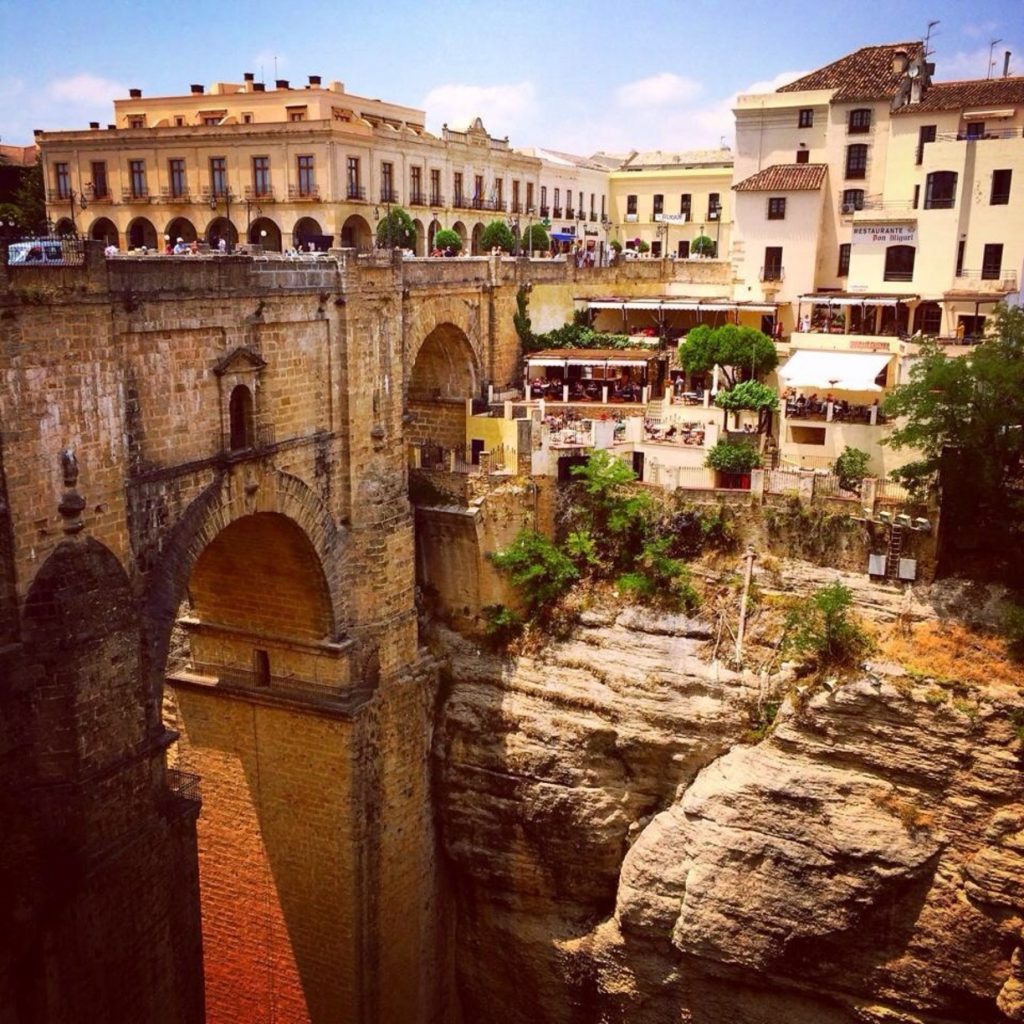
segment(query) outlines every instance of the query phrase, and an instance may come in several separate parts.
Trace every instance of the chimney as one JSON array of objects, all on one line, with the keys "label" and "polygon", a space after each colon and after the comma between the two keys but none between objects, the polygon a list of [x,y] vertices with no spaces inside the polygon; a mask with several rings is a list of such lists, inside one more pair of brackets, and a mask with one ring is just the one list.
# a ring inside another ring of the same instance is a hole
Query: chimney
[{"label": "chimney", "polygon": [[265,92],[266,88],[265,83],[259,82],[253,82],[253,92]]},{"label": "chimney", "polygon": [[907,49],[900,48],[893,51],[892,69],[894,73],[901,74],[905,72],[909,62]]},{"label": "chimney", "polygon": [[321,75],[308,75],[309,86],[320,87],[321,83]]},{"label": "chimney", "polygon": [[1009,68],[1011,55],[1011,51],[1007,50],[1004,53],[1004,61],[1002,77],[1009,77]]},{"label": "chimney", "polygon": [[90,122],[88,127],[92,130],[98,130],[100,126],[98,122]]},{"label": "chimney", "polygon": [[202,95],[204,92],[204,86],[201,84],[191,84],[190,87],[191,94],[196,95]]},{"label": "chimney", "polygon": [[116,124],[108,124],[107,126],[107,130],[115,130],[115,132],[117,128]]},{"label": "chimney", "polygon": [[255,79],[254,73],[250,72],[246,72],[242,75],[245,82],[250,83],[254,82],[254,77]]},{"label": "chimney", "polygon": [[38,129],[33,129],[33,135],[37,138],[43,134],[43,129],[40,129],[36,128]]},{"label": "chimney", "polygon": [[288,80],[277,79],[275,83],[275,88],[285,90],[289,89],[289,84]]},{"label": "chimney", "polygon": [[133,99],[137,99],[142,98],[142,90],[138,88],[131,88],[129,91],[129,97]]}]

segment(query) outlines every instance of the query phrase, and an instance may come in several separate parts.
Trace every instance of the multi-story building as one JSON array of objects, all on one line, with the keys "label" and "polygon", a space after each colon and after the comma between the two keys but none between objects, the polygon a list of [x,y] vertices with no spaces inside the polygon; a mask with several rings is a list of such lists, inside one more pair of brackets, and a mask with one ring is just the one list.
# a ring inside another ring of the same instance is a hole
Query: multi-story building
[{"label": "multi-story building", "polygon": [[628,247],[641,240],[649,245],[652,256],[689,257],[693,241],[699,237],[711,238],[714,254],[728,255],[732,239],[732,198],[729,190],[733,179],[733,153],[727,149],[674,153],[656,151],[631,153],[609,176],[611,199],[612,237]]},{"label": "multi-story building", "polygon": [[453,227],[473,250],[486,223],[528,205],[539,192],[540,160],[515,152],[506,140],[490,137],[478,118],[464,131],[443,129],[440,139],[426,130],[424,111],[350,94],[339,81],[323,86],[317,75],[299,89],[280,79],[271,90],[247,73],[242,84],[193,85],[187,95],[145,99],[139,89],[114,104],[114,122],[103,129],[94,122],[87,131],[37,132],[43,154],[48,213],[58,232],[76,231],[130,248],[162,248],[166,241],[227,238],[279,250],[288,246],[337,244],[364,249],[372,246],[376,226],[393,204],[409,210],[417,230],[417,252],[423,254],[439,227]]}]

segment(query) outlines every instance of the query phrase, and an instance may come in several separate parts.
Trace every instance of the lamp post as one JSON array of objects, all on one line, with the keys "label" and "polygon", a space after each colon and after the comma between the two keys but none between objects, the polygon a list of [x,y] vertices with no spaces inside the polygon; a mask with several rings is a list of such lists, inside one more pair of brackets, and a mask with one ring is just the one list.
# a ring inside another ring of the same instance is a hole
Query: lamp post
[{"label": "lamp post", "polygon": [[212,211],[216,212],[218,205],[218,198],[223,195],[226,205],[226,218],[227,223],[226,236],[226,252],[230,253],[232,249],[232,242],[231,233],[232,227],[230,219],[230,205],[232,196],[229,188],[225,188],[223,192],[213,192],[210,197],[209,202],[209,206]]},{"label": "lamp post", "polygon": [[88,202],[84,194],[79,194],[71,190],[68,195],[70,207],[70,217],[73,229],[73,234],[77,235],[76,208],[84,212],[88,206]]},{"label": "lamp post", "polygon": [[520,241],[519,220],[518,216],[509,216],[506,221],[507,225],[514,235],[514,256],[517,257],[520,255]]}]

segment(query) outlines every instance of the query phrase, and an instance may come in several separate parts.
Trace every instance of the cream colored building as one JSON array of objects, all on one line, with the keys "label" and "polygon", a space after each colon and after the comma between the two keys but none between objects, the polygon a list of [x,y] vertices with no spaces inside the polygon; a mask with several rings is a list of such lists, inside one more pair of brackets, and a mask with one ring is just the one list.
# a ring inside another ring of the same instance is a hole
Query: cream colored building
[{"label": "cream colored building", "polygon": [[[735,172],[736,240],[733,249],[736,298],[777,300],[787,337],[779,379],[799,391],[846,402],[858,412],[844,421],[825,411],[782,419],[782,458],[814,466],[829,463],[848,443],[871,451],[877,471],[891,469],[897,456],[876,443],[886,432],[864,418],[875,400],[905,377],[921,336],[937,336],[953,344],[981,336],[995,303],[1019,293],[1024,248],[1024,77],[960,82],[932,82],[933,69],[919,41],[864,47],[770,94],[742,96],[737,99]],[[843,390],[843,381],[861,385]]]},{"label": "cream colored building", "polygon": [[733,153],[727,149],[671,153],[658,151],[633,152],[609,175],[611,236],[628,248],[638,239],[649,244],[651,256],[689,257],[693,240],[701,235],[710,238],[721,258],[727,258],[732,241],[733,205],[730,189],[733,178]]},{"label": "cream colored building", "polygon": [[339,81],[324,86],[316,75],[300,88],[280,79],[271,90],[247,73],[242,84],[192,85],[190,94],[144,99],[139,89],[114,104],[114,122],[102,130],[96,122],[86,131],[38,132],[47,186],[47,212],[59,232],[72,230],[128,248],[163,248],[167,241],[228,238],[277,250],[295,245],[372,247],[376,227],[391,205],[402,205],[415,220],[418,252],[424,254],[436,229],[453,227],[474,252],[486,222],[523,215],[539,195],[540,160],[513,151],[507,140],[490,136],[478,118],[464,132],[445,127],[440,138],[426,131],[424,111],[350,94]]}]

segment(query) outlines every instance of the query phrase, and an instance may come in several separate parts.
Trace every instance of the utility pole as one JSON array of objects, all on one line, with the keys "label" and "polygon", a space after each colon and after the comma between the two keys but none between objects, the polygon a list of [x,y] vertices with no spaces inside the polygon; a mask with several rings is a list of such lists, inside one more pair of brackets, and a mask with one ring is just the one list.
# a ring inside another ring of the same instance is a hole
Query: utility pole
[{"label": "utility pole", "polygon": [[745,562],[744,579],[741,598],[735,653],[735,662],[738,668],[742,662],[742,653],[744,638],[748,596],[752,573],[752,565],[756,556],[752,545],[748,545],[744,558]]}]

